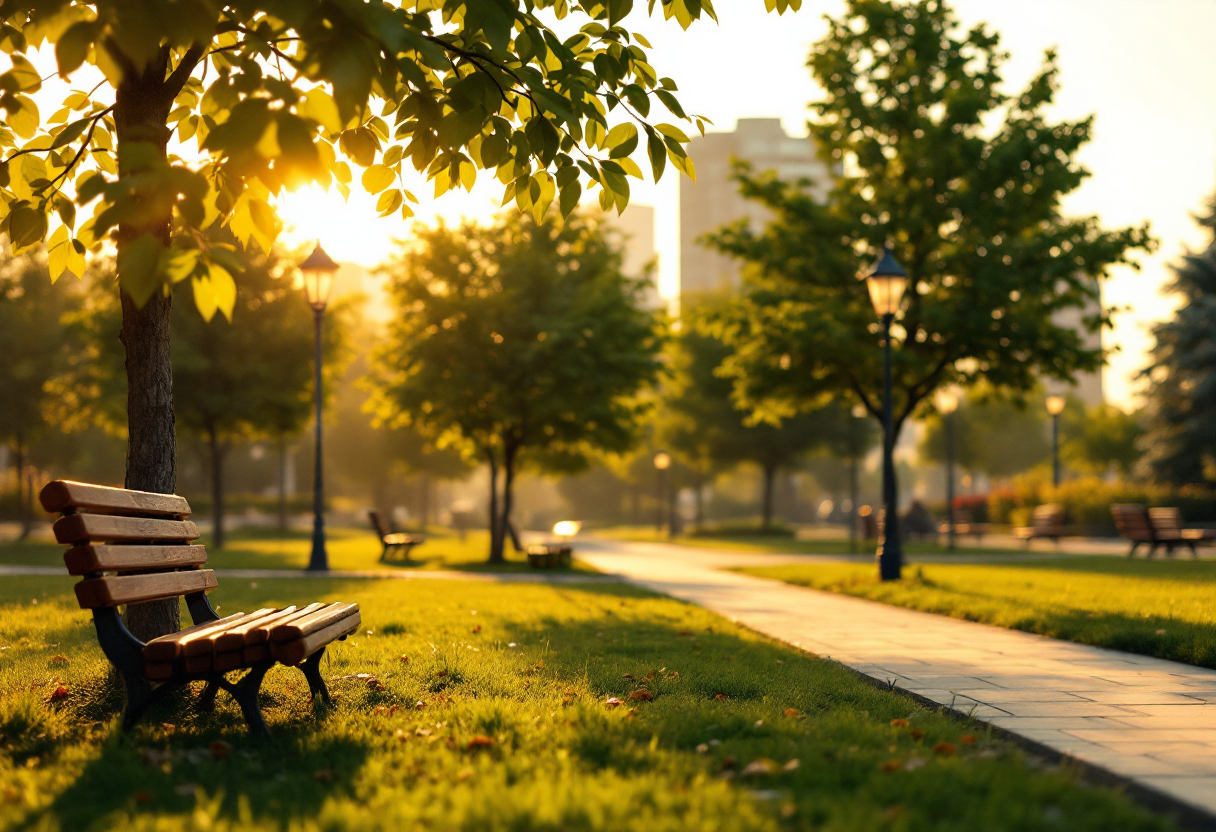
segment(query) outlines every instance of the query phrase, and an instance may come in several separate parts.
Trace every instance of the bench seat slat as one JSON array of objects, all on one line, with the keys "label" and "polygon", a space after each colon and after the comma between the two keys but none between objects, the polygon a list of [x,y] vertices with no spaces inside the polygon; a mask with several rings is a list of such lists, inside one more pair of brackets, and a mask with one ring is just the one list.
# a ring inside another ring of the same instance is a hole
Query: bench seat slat
[{"label": "bench seat slat", "polygon": [[49,483],[40,494],[40,502],[47,512],[56,513],[68,510],[83,510],[99,514],[139,515],[178,518],[188,517],[191,512],[187,501],[180,496],[115,488],[71,481],[62,480]]},{"label": "bench seat slat", "polygon": [[200,566],[208,562],[205,547],[198,545],[171,545],[153,546],[97,544],[70,548],[64,555],[65,564],[72,575],[83,575],[91,572],[130,571],[143,571]]},{"label": "bench seat slat", "polygon": [[186,542],[200,537],[197,527],[192,521],[170,520],[95,514],[77,514],[63,517],[56,521],[53,528],[58,543],[74,544],[85,541],[128,542],[164,541]]},{"label": "bench seat slat", "polygon": [[295,613],[299,609],[294,605],[283,609],[275,610],[266,615],[256,618],[249,618],[230,627],[215,635],[213,648],[216,653],[239,650],[247,644],[254,643],[256,630],[262,630],[256,634],[256,641],[265,641],[268,636],[268,627],[274,622],[282,619]]},{"label": "bench seat slat", "polygon": [[303,637],[281,642],[272,641],[270,645],[271,655],[282,664],[290,666],[296,665],[321,648],[340,638],[356,631],[362,622],[357,607],[353,613],[343,617],[326,627]]},{"label": "bench seat slat", "polygon": [[348,603],[334,603],[312,613],[273,626],[270,632],[270,642],[281,642],[302,638],[324,629],[341,620],[357,612],[357,605]]},{"label": "bench seat slat", "polygon": [[82,609],[93,609],[162,599],[199,591],[209,592],[218,586],[214,571],[208,569],[140,575],[112,576],[82,580],[75,585],[76,596]]},{"label": "bench seat slat", "polygon": [[327,604],[315,602],[288,614],[260,622],[250,630],[246,639],[246,644],[256,644],[269,642],[273,628],[304,617],[324,608]]},{"label": "bench seat slat", "polygon": [[182,645],[186,640],[231,624],[244,617],[244,613],[237,613],[213,622],[206,622],[189,627],[174,633],[164,635],[154,639],[145,644],[142,651],[145,661],[163,662],[172,660],[180,654]]},{"label": "bench seat slat", "polygon": [[224,626],[188,639],[183,643],[183,651],[186,656],[191,656],[215,653],[217,640],[228,632],[232,627],[256,622],[276,612],[273,608],[263,608],[247,615]]}]

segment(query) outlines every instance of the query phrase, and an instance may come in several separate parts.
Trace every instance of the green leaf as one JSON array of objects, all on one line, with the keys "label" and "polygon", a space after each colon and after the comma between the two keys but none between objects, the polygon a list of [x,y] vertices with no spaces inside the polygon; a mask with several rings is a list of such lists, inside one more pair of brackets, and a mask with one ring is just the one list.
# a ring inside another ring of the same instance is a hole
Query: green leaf
[{"label": "green leaf", "polygon": [[316,88],[307,92],[296,105],[296,111],[300,116],[314,120],[330,134],[338,134],[344,126],[340,118],[337,106],[332,96],[322,88]]},{"label": "green leaf", "polygon": [[374,164],[376,155],[379,145],[374,135],[370,130],[361,127],[351,130],[347,130],[342,133],[339,142],[340,149],[359,166],[366,168]]},{"label": "green leaf", "polygon": [[55,47],[55,51],[60,77],[66,78],[73,72],[82,65],[87,57],[88,50],[96,36],[97,26],[95,22],[89,21],[78,21],[67,28],[59,38]]},{"label": "green leaf", "polygon": [[690,141],[689,137],[681,130],[677,127],[673,125],[665,123],[654,125],[658,132],[677,141],[685,144]]},{"label": "green leaf", "polygon": [[212,262],[208,267],[212,293],[216,305],[226,318],[231,321],[237,293],[236,285],[232,276],[224,267]]},{"label": "green leaf", "polygon": [[617,125],[608,132],[605,142],[606,147],[610,149],[614,149],[631,140],[635,148],[636,146],[638,134],[636,127],[632,123],[626,122]]},{"label": "green leaf", "polygon": [[568,217],[578,205],[581,197],[582,189],[580,182],[576,179],[561,188],[559,206],[563,217]]},{"label": "green leaf", "polygon": [[362,185],[367,192],[374,194],[382,191],[392,185],[396,178],[393,170],[383,164],[376,164],[369,167],[365,170],[361,178]]},{"label": "green leaf", "polygon": [[661,138],[652,129],[648,129],[647,148],[648,154],[652,167],[652,172],[655,182],[659,181],[665,169],[666,161],[666,148]]},{"label": "green leaf", "polygon": [[147,232],[132,240],[127,241],[121,245],[117,258],[118,275],[121,288],[132,298],[138,307],[143,307],[162,283],[157,273],[157,266],[163,246],[158,238]]},{"label": "green leaf", "polygon": [[393,213],[402,205],[403,201],[402,193],[398,190],[391,190],[382,194],[377,201],[376,208],[380,216],[386,216]]},{"label": "green leaf", "polygon": [[90,117],[77,120],[67,125],[55,138],[51,146],[52,149],[57,149],[71,143],[83,135],[94,119]]},{"label": "green leaf", "polygon": [[18,254],[42,242],[47,232],[48,221],[45,213],[28,205],[23,205],[13,209],[9,217],[8,226],[10,241],[14,254]]}]

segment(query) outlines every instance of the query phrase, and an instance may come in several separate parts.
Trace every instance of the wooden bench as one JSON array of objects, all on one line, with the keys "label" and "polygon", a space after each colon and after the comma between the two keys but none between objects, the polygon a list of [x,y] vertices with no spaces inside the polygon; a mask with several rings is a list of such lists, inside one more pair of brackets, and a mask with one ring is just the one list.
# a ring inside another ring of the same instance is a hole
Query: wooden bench
[{"label": "wooden bench", "polygon": [[426,541],[423,536],[396,532],[386,523],[382,515],[376,510],[372,509],[368,511],[369,520],[382,545],[382,553],[379,560],[384,563],[389,560],[390,553],[397,552],[401,553],[405,561],[409,561],[409,554],[412,549]]},{"label": "wooden bench", "polygon": [[[135,491],[68,481],[52,481],[42,490],[39,500],[47,512],[64,514],[53,526],[57,542],[72,545],[63,557],[69,573],[82,578],[74,587],[80,607],[92,611],[100,648],[122,676],[126,692],[123,728],[134,726],[151,704],[173,689],[194,681],[206,682],[197,704],[201,711],[211,708],[220,688],[230,694],[240,706],[251,733],[268,734],[257,698],[265,673],[277,662],[302,669],[312,695],[330,701],[319,667],[327,645],[358,630],[361,620],[357,604],[318,604],[280,609],[266,608],[219,618],[206,596],[219,585],[203,547],[192,543],[200,537],[186,500],[179,496]],[[130,633],[117,609],[122,605],[183,597],[194,626],[144,643]],[[239,681],[229,681],[226,673],[245,670]]]},{"label": "wooden bench", "polygon": [[1015,528],[1014,532],[1015,536],[1025,540],[1028,547],[1033,538],[1048,538],[1058,543],[1060,539],[1068,534],[1064,524],[1065,514],[1063,506],[1056,504],[1045,504],[1036,507],[1033,511],[1030,526]]},{"label": "wooden bench", "polygon": [[[973,536],[978,543],[989,530],[989,524],[973,522],[969,513],[961,510],[955,510],[954,535],[959,536]],[[950,532],[950,524],[946,522],[939,526],[939,533],[947,536]]]},{"label": "wooden bench", "polygon": [[1117,504],[1110,507],[1119,535],[1132,544],[1128,556],[1132,558],[1140,544],[1146,544],[1150,547],[1147,557],[1151,557],[1163,546],[1171,557],[1176,548],[1184,546],[1190,549],[1193,556],[1197,557],[1196,545],[1216,540],[1216,533],[1208,530],[1183,528],[1180,508],[1172,507],[1147,508],[1138,504]]},{"label": "wooden bench", "polygon": [[567,543],[543,543],[527,545],[526,549],[529,565],[533,568],[543,568],[566,567],[571,566],[572,554],[572,546]]}]

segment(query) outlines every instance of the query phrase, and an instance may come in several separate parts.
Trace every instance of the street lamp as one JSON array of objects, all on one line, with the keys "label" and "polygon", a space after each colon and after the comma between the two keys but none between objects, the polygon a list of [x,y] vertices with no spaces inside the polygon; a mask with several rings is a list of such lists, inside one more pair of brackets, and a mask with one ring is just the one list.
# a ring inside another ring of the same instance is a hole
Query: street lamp
[{"label": "street lamp", "polygon": [[893,454],[892,379],[890,328],[899,309],[908,280],[907,272],[893,257],[892,248],[888,243],[879,258],[864,277],[866,281],[872,303],[881,320],[884,349],[883,469],[884,511],[883,533],[878,545],[877,556],[881,581],[896,580],[901,577],[902,550],[898,524],[896,487]]},{"label": "street lamp", "polygon": [[1061,476],[1059,454],[1059,418],[1065,407],[1066,401],[1064,397],[1059,395],[1051,395],[1046,398],[1046,408],[1052,419],[1052,458],[1053,486],[1059,487]]},{"label": "street lamp", "polygon": [[310,255],[300,265],[307,302],[314,312],[315,330],[315,448],[314,515],[312,546],[308,566],[309,570],[323,571],[328,569],[324,523],[322,460],[322,417],[323,401],[322,378],[322,321],[333,283],[334,274],[340,267],[325,252],[318,241]]},{"label": "street lamp", "polygon": [[954,446],[954,415],[959,405],[959,395],[955,390],[948,388],[937,391],[935,405],[944,418],[946,455],[947,534],[948,550],[953,551],[955,547],[954,486]]},{"label": "street lamp", "polygon": [[656,483],[657,491],[656,534],[662,534],[665,504],[665,479],[666,471],[670,467],[672,460],[668,453],[660,451],[654,455],[653,463],[657,473],[657,479]]},{"label": "street lamp", "polygon": [[856,421],[850,425],[850,439],[849,448],[850,454],[849,477],[850,504],[849,521],[849,553],[854,554],[857,535],[859,500],[859,457],[864,436],[863,432],[864,426],[861,421],[867,417],[867,410],[864,404],[857,403],[851,410],[851,415]]}]

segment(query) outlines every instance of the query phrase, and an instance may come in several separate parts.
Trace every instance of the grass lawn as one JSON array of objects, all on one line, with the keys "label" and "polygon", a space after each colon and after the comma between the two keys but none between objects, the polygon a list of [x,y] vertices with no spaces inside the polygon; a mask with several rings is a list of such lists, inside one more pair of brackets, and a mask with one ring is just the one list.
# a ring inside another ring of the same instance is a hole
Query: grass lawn
[{"label": "grass lawn", "polygon": [[[463,540],[454,532],[438,528],[428,531],[426,542],[412,550],[410,562],[395,561],[379,563],[381,547],[375,535],[365,529],[337,527],[327,529],[327,546],[330,568],[342,570],[400,569],[451,569],[463,571],[530,571],[525,556],[514,552],[508,543],[506,563],[492,566],[486,562],[488,554],[488,531],[470,531]],[[216,568],[301,569],[307,567],[311,544],[311,532],[294,530],[282,534],[276,529],[249,529],[230,531],[226,547],[220,551],[208,544],[209,565]],[[44,542],[0,542],[0,563],[28,565],[62,565],[63,545]],[[587,566],[576,561],[572,569],[590,570]],[[205,536],[201,543],[210,544]]]},{"label": "grass lawn", "polygon": [[1076,783],[1069,771],[1031,764],[1020,752],[961,722],[919,708],[910,699],[867,686],[842,667],[760,637],[703,610],[623,585],[498,585],[484,582],[294,580],[224,581],[214,597],[226,613],[318,597],[359,601],[368,633],[335,646],[322,667],[337,700],[333,709],[309,707],[302,674],[282,667],[270,672],[263,695],[273,738],[255,741],[242,731],[238,709],[221,693],[217,712],[197,718],[182,700],[167,702],[129,736],[117,734],[112,690],[86,614],[75,607],[68,578],[9,577],[0,586],[0,827],[4,830],[521,830],[1043,830],[1164,830],[1172,827],[1115,792]]},{"label": "grass lawn", "polygon": [[1205,560],[1149,560],[1088,556],[1016,563],[980,564],[925,564],[906,568],[903,582],[878,583],[873,565],[830,564],[745,568],[742,572],[915,609],[1216,669],[1216,562]]},{"label": "grass lawn", "polygon": [[[734,535],[730,534],[697,536],[686,535],[673,538],[658,534],[653,527],[625,526],[594,530],[594,534],[604,537],[631,541],[652,542],[656,541],[694,547],[769,554],[806,554],[839,555],[846,554],[873,555],[876,545],[874,541],[858,541],[851,551],[848,539],[830,540],[809,539],[801,540],[781,535]],[[999,548],[979,547],[959,539],[954,552],[948,552],[941,544],[918,541],[904,542],[904,550],[906,554],[961,555],[1024,554],[1027,550],[1023,548]]]}]

